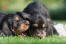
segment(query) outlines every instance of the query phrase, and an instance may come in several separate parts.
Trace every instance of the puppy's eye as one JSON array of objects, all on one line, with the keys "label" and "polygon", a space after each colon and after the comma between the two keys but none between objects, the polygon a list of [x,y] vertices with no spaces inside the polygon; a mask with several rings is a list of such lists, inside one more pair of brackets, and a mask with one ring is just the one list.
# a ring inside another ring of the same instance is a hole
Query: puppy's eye
[{"label": "puppy's eye", "polygon": [[34,24],[35,28],[36,27],[40,26],[38,24]]},{"label": "puppy's eye", "polygon": [[17,20],[15,21],[19,21],[20,20],[19,17],[14,18]]},{"label": "puppy's eye", "polygon": [[45,28],[46,26],[46,24],[42,24],[42,27]]}]

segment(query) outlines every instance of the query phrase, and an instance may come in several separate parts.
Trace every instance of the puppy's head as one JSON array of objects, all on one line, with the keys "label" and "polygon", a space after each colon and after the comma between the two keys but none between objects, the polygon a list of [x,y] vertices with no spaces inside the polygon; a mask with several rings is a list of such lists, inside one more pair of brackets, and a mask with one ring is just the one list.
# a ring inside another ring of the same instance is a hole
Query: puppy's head
[{"label": "puppy's head", "polygon": [[[16,15],[11,15],[8,20],[10,29],[16,34],[22,34],[22,32],[24,32],[28,30],[29,28],[29,20],[28,20],[23,17],[19,16],[19,14],[14,14]],[[22,15],[24,15],[23,13]],[[12,16],[12,17],[11,18],[11,16]]]},{"label": "puppy's head", "polygon": [[33,25],[32,23],[31,28],[30,33],[31,31],[30,35],[31,33],[31,36],[43,38],[47,36],[46,35],[47,23],[46,18],[41,16],[38,16],[35,21],[34,23],[33,21]]}]

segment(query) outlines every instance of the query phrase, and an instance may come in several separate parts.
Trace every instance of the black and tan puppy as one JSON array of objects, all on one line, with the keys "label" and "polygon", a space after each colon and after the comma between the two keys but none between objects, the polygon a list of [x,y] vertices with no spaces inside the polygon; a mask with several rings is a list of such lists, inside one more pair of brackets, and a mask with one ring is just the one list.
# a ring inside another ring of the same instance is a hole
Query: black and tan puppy
[{"label": "black and tan puppy", "polygon": [[53,31],[54,28],[51,23],[52,23],[50,16],[48,12],[48,11],[47,7],[43,4],[39,2],[35,2],[31,3],[25,8],[23,12],[30,14],[31,23],[30,21],[31,26],[29,32],[28,32],[30,36],[37,36],[41,38],[43,38],[48,35],[52,35],[54,30]]},{"label": "black and tan puppy", "polygon": [[4,33],[5,36],[15,35],[19,35],[24,34],[21,32],[26,32],[24,31],[28,30],[29,26],[29,20],[25,19],[29,17],[28,16],[26,17],[24,16],[28,14],[24,13],[21,13],[21,15],[17,13],[18,14],[9,14],[5,16],[4,17],[1,23],[2,28],[0,29],[2,33]]}]

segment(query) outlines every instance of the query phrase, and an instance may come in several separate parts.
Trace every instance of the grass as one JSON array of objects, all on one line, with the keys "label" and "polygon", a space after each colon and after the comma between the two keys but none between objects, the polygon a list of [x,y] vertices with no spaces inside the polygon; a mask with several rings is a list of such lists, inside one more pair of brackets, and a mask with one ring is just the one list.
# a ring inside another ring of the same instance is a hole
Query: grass
[{"label": "grass", "polygon": [[[12,37],[14,36],[6,37],[0,37],[0,44],[66,44],[66,37],[60,37],[56,35],[51,36],[53,37],[50,36],[42,39],[38,38],[27,37],[23,38],[19,36],[18,36]],[[61,20],[57,21],[59,20],[54,20],[54,22],[62,23],[66,24],[66,23],[65,19],[64,21]]]},{"label": "grass", "polygon": [[17,36],[13,37],[12,36],[10,37],[0,37],[0,44],[66,44],[66,37],[59,37],[57,36],[47,37],[43,39],[36,38],[28,37],[24,38],[18,37]]}]

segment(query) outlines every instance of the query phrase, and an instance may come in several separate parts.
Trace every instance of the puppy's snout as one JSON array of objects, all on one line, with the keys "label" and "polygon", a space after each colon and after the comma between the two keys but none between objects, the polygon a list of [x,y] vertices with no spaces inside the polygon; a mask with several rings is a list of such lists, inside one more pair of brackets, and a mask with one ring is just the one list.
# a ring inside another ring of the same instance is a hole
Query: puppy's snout
[{"label": "puppy's snout", "polygon": [[45,38],[46,36],[46,32],[42,32],[44,33],[40,33],[39,32],[38,37],[42,38]]},{"label": "puppy's snout", "polygon": [[42,34],[41,33],[41,38],[45,38],[46,37],[46,33]]},{"label": "puppy's snout", "polygon": [[28,30],[29,26],[26,24],[24,24],[23,27],[24,30]]}]

